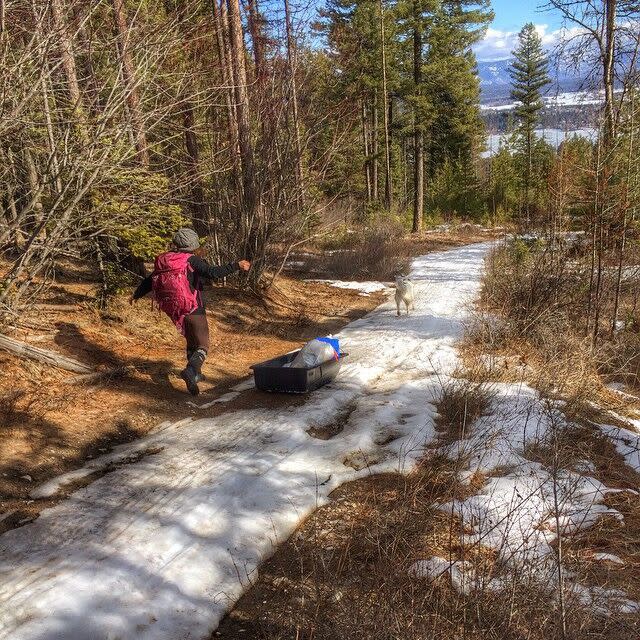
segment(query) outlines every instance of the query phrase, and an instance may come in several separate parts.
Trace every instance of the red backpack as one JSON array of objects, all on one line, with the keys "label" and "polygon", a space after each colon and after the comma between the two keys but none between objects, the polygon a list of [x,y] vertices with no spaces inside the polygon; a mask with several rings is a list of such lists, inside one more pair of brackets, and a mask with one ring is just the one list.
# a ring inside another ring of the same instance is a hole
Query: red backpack
[{"label": "red backpack", "polygon": [[153,297],[159,309],[165,312],[174,323],[180,333],[184,335],[184,317],[198,307],[198,291],[192,291],[188,278],[188,273],[194,270],[188,262],[191,253],[167,252],[158,256],[155,261],[152,277],[152,287]]}]

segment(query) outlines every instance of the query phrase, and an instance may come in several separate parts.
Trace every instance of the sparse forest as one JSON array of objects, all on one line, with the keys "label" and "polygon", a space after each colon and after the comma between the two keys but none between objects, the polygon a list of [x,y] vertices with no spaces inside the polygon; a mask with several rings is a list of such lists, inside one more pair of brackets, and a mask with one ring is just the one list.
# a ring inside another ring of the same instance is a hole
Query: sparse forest
[{"label": "sparse forest", "polygon": [[478,154],[483,147],[483,129],[478,110],[479,91],[471,49],[492,17],[488,2],[331,2],[319,13],[288,3],[169,1],[153,5],[142,2],[61,0],[47,2],[9,0],[2,3],[1,51],[3,74],[1,123],[2,183],[0,246],[5,262],[0,301],[4,320],[36,298],[62,256],[89,260],[101,277],[100,303],[144,272],[143,263],[165,246],[172,230],[186,222],[209,239],[210,256],[220,262],[241,254],[254,261],[250,279],[255,285],[276,264],[282,250],[341,220],[365,222],[378,218],[419,230],[423,224],[455,216],[480,220],[485,212],[479,180]]},{"label": "sparse forest", "polygon": [[[538,8],[555,26],[540,24],[528,2],[479,0],[85,0],[0,0],[0,640],[183,639],[352,640],[616,640],[636,637],[640,622],[640,9],[638,0],[547,0]],[[295,380],[303,385],[264,389],[259,376]],[[314,344],[330,356],[303,366],[306,347]],[[480,55],[492,37],[500,59]]]},{"label": "sparse forest", "polygon": [[592,71],[589,85],[604,92],[597,144],[570,140],[556,152],[533,134],[548,78],[548,59],[531,24],[523,29],[513,68],[513,96],[523,106],[516,108],[512,140],[492,158],[482,158],[484,129],[479,109],[479,86],[472,49],[493,17],[488,0],[456,2],[331,0],[319,13],[290,3],[164,2],[152,7],[142,2],[61,0],[49,2],[6,0],[2,7],[2,109],[0,113],[2,166],[0,245],[5,262],[0,301],[5,321],[38,296],[60,257],[73,256],[91,262],[101,277],[99,302],[131,283],[180,223],[190,223],[209,240],[210,255],[221,262],[243,253],[255,264],[249,278],[255,285],[276,268],[284,250],[340,222],[397,224],[415,232],[430,224],[457,218],[495,224],[514,223],[562,231],[587,229],[601,264],[604,250],[622,254],[634,225],[637,197],[637,9],[627,1],[601,5],[552,3],[579,32],[555,52],[568,64],[587,65]]}]

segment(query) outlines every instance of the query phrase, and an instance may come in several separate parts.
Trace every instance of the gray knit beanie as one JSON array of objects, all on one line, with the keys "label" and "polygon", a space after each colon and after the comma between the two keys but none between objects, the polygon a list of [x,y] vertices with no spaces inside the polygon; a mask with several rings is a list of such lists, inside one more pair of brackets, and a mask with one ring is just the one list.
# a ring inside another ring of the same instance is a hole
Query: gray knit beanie
[{"label": "gray knit beanie", "polygon": [[180,228],[175,234],[172,241],[175,248],[181,250],[194,251],[199,248],[200,244],[198,235],[193,229],[187,228]]}]

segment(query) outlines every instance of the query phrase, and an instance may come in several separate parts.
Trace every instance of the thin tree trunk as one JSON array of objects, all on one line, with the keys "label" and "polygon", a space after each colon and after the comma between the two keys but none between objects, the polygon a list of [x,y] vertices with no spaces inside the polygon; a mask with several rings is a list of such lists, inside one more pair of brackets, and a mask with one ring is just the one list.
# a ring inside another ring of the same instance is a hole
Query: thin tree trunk
[{"label": "thin tree trunk", "polygon": [[43,108],[45,119],[50,156],[51,156],[51,166],[53,170],[54,178],[54,183],[57,195],[61,193],[63,189],[55,137],[52,121],[47,78],[49,74],[48,73],[41,76],[41,88],[43,104]]},{"label": "thin tree trunk", "polygon": [[382,100],[384,112],[384,123],[385,171],[385,208],[390,212],[393,206],[393,191],[391,169],[390,126],[390,122],[392,115],[392,103],[389,98],[387,84],[386,55],[385,19],[384,10],[384,4],[383,0],[379,0],[380,20],[381,52],[382,82]]},{"label": "thin tree trunk", "polygon": [[407,207],[409,202],[408,197],[408,173],[407,169],[408,163],[408,144],[407,137],[403,135],[402,140],[402,160],[403,182],[403,187],[402,206]]},{"label": "thin tree trunk", "polygon": [[591,245],[590,268],[590,273],[588,293],[588,298],[586,318],[585,329],[585,335],[589,336],[592,311],[593,307],[593,291],[595,279],[596,251],[596,222],[595,217],[593,218],[591,232]]},{"label": "thin tree trunk", "polygon": [[291,87],[291,92],[292,112],[294,128],[296,155],[296,168],[300,207],[304,210],[305,206],[305,190],[303,168],[303,164],[298,106],[297,84],[296,77],[296,56],[289,2],[288,0],[284,0],[285,15],[287,39],[287,56]]},{"label": "thin tree trunk", "polygon": [[16,169],[13,154],[10,148],[7,151],[7,158],[9,167],[9,171],[11,178],[5,180],[5,184],[9,221],[9,225],[7,229],[0,234],[0,246],[2,246],[7,239],[10,240],[16,249],[21,250],[24,244],[25,239],[22,230],[20,229],[18,209],[16,203]]},{"label": "thin tree trunk", "polygon": [[605,0],[605,46],[603,64],[603,81],[605,93],[605,116],[604,141],[605,153],[608,154],[615,135],[614,94],[614,70],[615,48],[615,30],[616,10],[617,0]]},{"label": "thin tree trunk", "polygon": [[618,260],[614,299],[614,306],[612,315],[611,332],[612,336],[615,333],[618,319],[622,278],[624,263],[624,257],[626,248],[627,226],[627,217],[625,214],[622,233],[619,243]]},{"label": "thin tree trunk", "polygon": [[189,180],[191,187],[191,216],[194,228],[200,235],[207,235],[209,228],[209,217],[200,172],[199,149],[197,137],[195,130],[195,114],[193,105],[190,100],[186,100],[183,104],[183,117],[185,140],[185,144],[188,160],[188,170]]},{"label": "thin tree trunk", "polygon": [[113,6],[122,78],[126,93],[126,101],[129,113],[129,118],[139,162],[146,168],[149,164],[149,154],[146,135],[146,130],[143,117],[138,89],[136,82],[134,64],[129,45],[130,29],[127,18],[124,0],[113,0]]},{"label": "thin tree trunk", "polygon": [[[54,185],[58,196],[62,191],[62,183],[55,136],[51,111],[50,96],[49,98],[50,88],[49,83],[51,74],[48,60],[46,55],[42,55],[43,72],[40,76],[40,83],[41,95],[45,120],[49,150],[54,177]],[[39,48],[41,53],[43,48],[41,23],[36,8],[35,3],[32,3],[32,11],[39,44]]]},{"label": "thin tree trunk", "polygon": [[596,278],[597,246],[598,224],[601,195],[600,191],[601,185],[601,159],[602,143],[599,138],[596,146],[595,181],[595,188],[591,236],[591,248],[590,277],[588,295],[588,300],[585,335],[589,335],[590,329],[591,317],[595,306],[594,289]]},{"label": "thin tree trunk", "polygon": [[50,0],[51,13],[53,20],[53,26],[57,33],[62,64],[65,74],[70,104],[72,111],[78,112],[82,110],[81,101],[81,95],[77,76],[77,72],[74,54],[70,35],[68,29],[65,12],[62,4],[62,0]]},{"label": "thin tree trunk", "polygon": [[[197,111],[193,101],[194,89],[193,79],[192,75],[185,75],[181,98],[178,103],[182,116],[186,156],[186,171],[188,186],[190,192],[189,205],[192,224],[198,235],[208,235],[210,224],[209,208],[205,199],[203,183],[200,168],[200,157],[198,139],[196,128]],[[188,17],[188,6],[180,4],[168,5],[167,10],[174,18],[179,32],[184,42],[189,42],[190,36],[186,21]],[[187,64],[191,65],[196,62],[189,48],[185,47],[185,55]]]},{"label": "thin tree trunk", "polygon": [[239,153],[238,128],[234,104],[233,73],[227,51],[229,47],[228,39],[226,0],[220,0],[221,4],[219,8],[216,0],[212,0],[212,8],[218,57],[225,87],[225,97],[230,137],[230,154],[234,177],[234,181],[238,182],[239,168]]},{"label": "thin tree trunk", "polygon": [[361,103],[362,134],[363,144],[364,168],[367,202],[371,202],[372,196],[371,173],[369,154],[369,143],[368,122],[366,104],[365,98],[363,96]]},{"label": "thin tree trunk", "polygon": [[244,229],[244,240],[248,240],[252,221],[256,213],[256,204],[253,148],[251,140],[251,128],[249,114],[249,102],[247,90],[247,78],[245,62],[245,48],[239,4],[239,0],[228,0],[228,12],[231,46],[230,50],[234,77],[240,153],[242,169]]},{"label": "thin tree trunk", "polygon": [[[623,270],[627,236],[629,225],[629,217],[625,206],[623,210],[623,222],[622,235],[619,242],[618,267],[616,279],[615,294],[611,330],[612,336],[615,332],[618,318]],[[630,121],[629,148],[627,160],[626,181],[628,185],[628,189],[633,192],[633,184],[631,178],[631,173],[636,161],[635,136],[635,98],[632,96],[630,107]],[[633,208],[631,218],[633,219]]]},{"label": "thin tree trunk", "polygon": [[378,164],[379,145],[378,138],[378,94],[376,89],[374,89],[372,108],[372,128],[371,133],[372,145],[372,197],[375,202],[378,202],[379,198],[379,187]]},{"label": "thin tree trunk", "polygon": [[526,149],[527,157],[527,163],[525,175],[525,197],[526,219],[526,227],[529,228],[531,223],[530,208],[530,193],[532,170],[533,160],[532,156],[533,150],[533,146],[532,141],[533,133],[529,124],[527,131]]},{"label": "thin tree trunk", "polygon": [[[414,193],[412,233],[421,231],[424,206],[424,136],[422,128],[418,121],[417,109],[414,107]],[[414,0],[414,18],[415,22],[413,34],[414,61],[414,84],[416,95],[420,96],[422,77],[422,39],[418,24],[419,12],[417,2]]]},{"label": "thin tree trunk", "polygon": [[[41,197],[42,189],[40,183],[37,169],[30,149],[27,145],[22,148],[24,164],[27,177],[27,181],[29,186],[30,197],[34,197],[34,203],[33,208],[36,223],[41,222],[43,207]],[[45,233],[44,227],[42,232]]]},{"label": "thin tree trunk", "polygon": [[[262,86],[267,78],[264,49],[264,38],[262,32],[262,21],[258,6],[258,0],[248,0],[248,12],[247,10],[249,33],[250,31],[252,41],[256,76],[258,87]],[[286,5],[285,10],[287,11]]]},{"label": "thin tree trunk", "polygon": [[[101,89],[99,81],[97,77],[94,62],[94,56],[91,44],[91,37],[82,21],[82,17],[77,14],[75,18],[78,25],[78,34],[82,41],[86,43],[87,49],[86,55],[81,60],[81,75],[86,83],[84,104],[87,104],[89,112],[95,116],[101,113],[102,109],[100,94]],[[75,5],[78,11],[78,5]]]},{"label": "thin tree trunk", "polygon": [[592,338],[592,342],[594,349],[597,345],[599,334],[600,315],[601,309],[602,287],[603,259],[603,244],[604,226],[601,217],[599,217],[598,224],[598,239],[596,256],[597,260],[596,281],[595,286],[594,309],[594,324]]}]

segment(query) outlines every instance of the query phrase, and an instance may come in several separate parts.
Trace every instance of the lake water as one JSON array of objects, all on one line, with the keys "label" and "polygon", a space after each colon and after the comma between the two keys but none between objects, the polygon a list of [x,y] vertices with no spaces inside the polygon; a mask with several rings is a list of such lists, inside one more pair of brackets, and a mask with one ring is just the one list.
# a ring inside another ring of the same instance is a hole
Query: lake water
[{"label": "lake water", "polygon": [[[534,132],[539,138],[543,138],[546,142],[556,148],[565,140],[574,136],[579,136],[584,137],[590,140],[595,140],[597,135],[597,130],[590,128],[584,128],[575,130],[567,131],[559,129],[539,129]],[[498,152],[501,143],[506,142],[509,136],[506,134],[491,134],[486,137],[487,150],[482,153],[482,157],[490,157]]]}]

